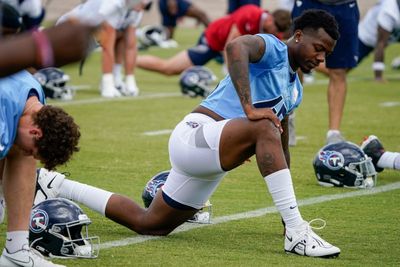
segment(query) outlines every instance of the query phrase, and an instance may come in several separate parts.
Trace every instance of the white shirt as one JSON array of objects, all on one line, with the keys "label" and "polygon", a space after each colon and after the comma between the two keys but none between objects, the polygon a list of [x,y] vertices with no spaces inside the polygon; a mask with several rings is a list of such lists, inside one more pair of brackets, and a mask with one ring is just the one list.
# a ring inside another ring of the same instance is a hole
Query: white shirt
[{"label": "white shirt", "polygon": [[392,32],[397,29],[400,29],[400,10],[396,0],[381,0],[369,10],[359,24],[358,32],[358,36],[361,41],[366,45],[371,47],[375,47],[377,42],[378,34],[378,25],[388,32]]},{"label": "white shirt", "polygon": [[128,13],[132,8],[140,2],[140,0],[89,0],[84,3],[77,6],[73,9],[64,15],[59,19],[57,23],[62,22],[69,18],[74,18],[84,23],[97,26],[98,25],[105,21],[107,21],[113,28],[118,29],[123,25]]}]

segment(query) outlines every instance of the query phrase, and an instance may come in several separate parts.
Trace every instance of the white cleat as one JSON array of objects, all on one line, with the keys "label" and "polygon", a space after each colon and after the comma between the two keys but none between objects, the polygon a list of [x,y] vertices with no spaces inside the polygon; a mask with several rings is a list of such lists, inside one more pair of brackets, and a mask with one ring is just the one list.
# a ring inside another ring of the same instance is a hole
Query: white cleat
[{"label": "white cleat", "polygon": [[125,89],[126,95],[131,96],[138,96],[139,94],[139,89],[137,86],[135,78],[133,75],[128,75],[126,76],[125,85]]},{"label": "white cleat", "polygon": [[36,194],[35,193],[34,205],[35,205],[47,199],[55,198],[59,196],[61,186],[65,178],[65,175],[54,171],[49,171],[44,168],[38,168],[37,171]]},{"label": "white cleat", "polygon": [[[332,245],[324,240],[315,233],[310,225],[314,221],[321,219],[316,219],[309,222],[311,223],[305,222],[297,229],[286,228],[285,235],[285,243],[284,248],[287,253],[292,253],[304,256],[315,257],[330,258],[337,257],[340,253],[340,249]],[[314,229],[322,229],[325,225],[325,221],[320,220],[324,222],[324,226]]]},{"label": "white cleat", "polygon": [[107,73],[108,74],[103,74],[101,84],[100,86],[101,96],[107,98],[121,97],[121,94],[116,87],[115,87],[113,74]]},{"label": "white cleat", "polygon": [[5,247],[0,258],[0,267],[17,267],[21,266],[38,267],[66,267],[63,265],[55,264],[51,262],[46,260],[40,253],[31,248],[30,249],[28,245],[24,245],[21,250],[19,250],[13,253],[9,253]]}]

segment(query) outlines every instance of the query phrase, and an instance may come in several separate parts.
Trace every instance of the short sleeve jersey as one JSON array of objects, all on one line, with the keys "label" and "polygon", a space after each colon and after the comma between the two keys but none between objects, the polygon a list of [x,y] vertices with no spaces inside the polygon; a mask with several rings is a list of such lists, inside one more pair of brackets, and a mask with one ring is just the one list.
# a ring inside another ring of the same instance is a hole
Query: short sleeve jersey
[{"label": "short sleeve jersey", "polygon": [[219,51],[223,51],[229,34],[232,27],[235,24],[239,31],[241,35],[248,34],[255,34],[260,33],[261,20],[261,16],[264,11],[259,7],[255,5],[245,5],[237,10],[231,14],[223,17],[213,22],[209,25],[205,31],[205,36],[209,45],[212,50]]},{"label": "short sleeve jersey", "polygon": [[[251,96],[254,107],[259,108],[271,108],[278,117],[281,120],[299,105],[302,99],[302,86],[297,74],[291,68],[289,63],[287,46],[273,35],[267,34],[259,34],[259,36],[265,40],[265,52],[259,62],[249,64],[249,76]],[[238,95],[232,82],[231,78],[228,74],[219,84],[215,90],[200,104],[226,119],[241,117],[246,117]]]},{"label": "short sleeve jersey", "polygon": [[0,159],[5,157],[14,143],[16,137],[18,125],[21,116],[22,116],[29,93],[33,90],[37,95],[41,103],[45,104],[45,97],[42,89],[40,85],[30,73],[26,71],[22,71],[15,74],[0,79],[0,100],[1,104],[0,115]]}]

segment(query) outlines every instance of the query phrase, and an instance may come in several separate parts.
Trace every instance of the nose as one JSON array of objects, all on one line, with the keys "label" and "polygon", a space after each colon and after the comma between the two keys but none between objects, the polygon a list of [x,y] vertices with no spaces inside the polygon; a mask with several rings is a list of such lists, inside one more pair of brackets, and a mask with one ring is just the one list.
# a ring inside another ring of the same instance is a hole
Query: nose
[{"label": "nose", "polygon": [[321,63],[325,61],[326,53],[324,52],[318,52],[317,55],[316,59],[320,62],[318,63]]}]

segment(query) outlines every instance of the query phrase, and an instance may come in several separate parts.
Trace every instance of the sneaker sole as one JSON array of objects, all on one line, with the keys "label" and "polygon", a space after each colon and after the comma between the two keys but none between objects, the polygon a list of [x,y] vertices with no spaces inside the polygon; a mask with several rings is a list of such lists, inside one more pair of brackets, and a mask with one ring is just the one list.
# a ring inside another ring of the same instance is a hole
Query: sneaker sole
[{"label": "sneaker sole", "polygon": [[321,256],[317,256],[301,255],[299,254],[291,251],[285,250],[286,254],[299,256],[303,256],[317,258],[323,258],[328,259],[337,258],[339,256],[340,252],[332,254]]}]

